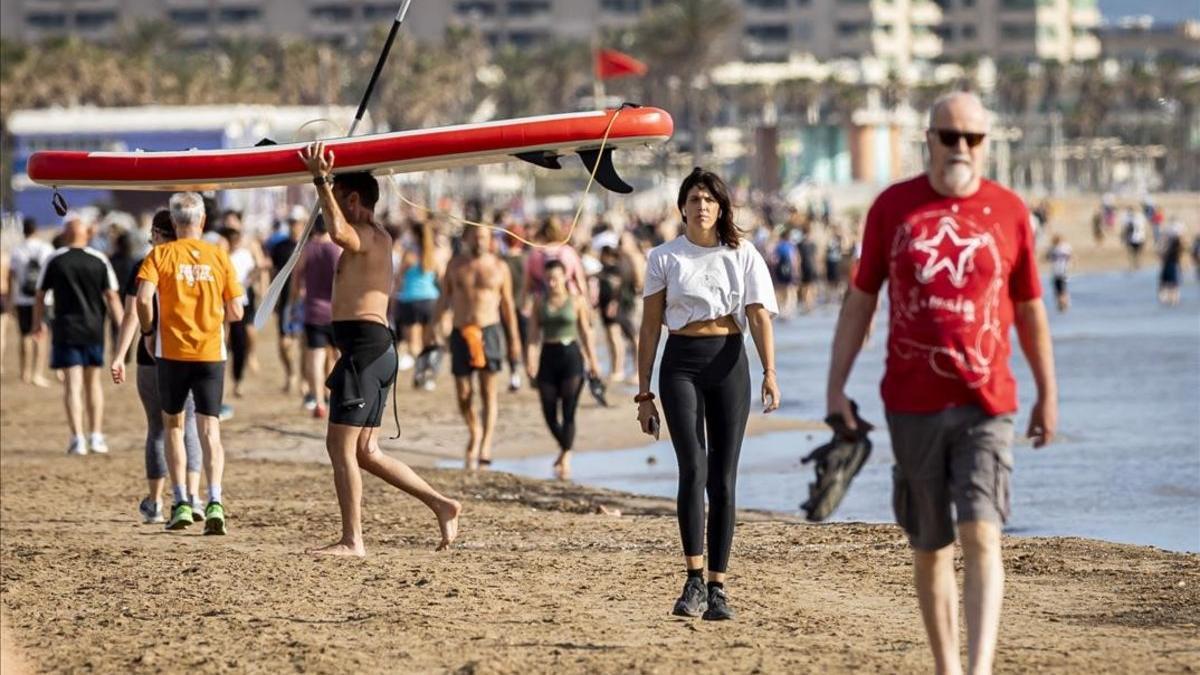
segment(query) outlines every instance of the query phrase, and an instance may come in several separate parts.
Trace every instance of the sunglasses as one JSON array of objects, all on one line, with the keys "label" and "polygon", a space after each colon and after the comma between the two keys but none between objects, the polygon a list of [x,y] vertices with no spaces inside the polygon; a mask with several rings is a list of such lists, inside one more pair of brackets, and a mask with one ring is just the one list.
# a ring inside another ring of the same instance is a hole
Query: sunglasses
[{"label": "sunglasses", "polygon": [[974,148],[980,145],[986,137],[986,133],[970,132],[962,132],[954,130],[936,129],[930,129],[929,131],[938,137],[939,141],[946,147],[954,148],[958,147],[960,139],[965,139],[968,147]]}]

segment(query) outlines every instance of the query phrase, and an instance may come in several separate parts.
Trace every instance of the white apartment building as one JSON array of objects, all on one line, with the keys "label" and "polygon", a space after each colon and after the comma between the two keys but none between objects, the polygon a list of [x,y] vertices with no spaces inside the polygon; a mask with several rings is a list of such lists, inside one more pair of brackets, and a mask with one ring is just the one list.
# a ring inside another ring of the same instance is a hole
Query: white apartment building
[{"label": "white apartment building", "polygon": [[1102,21],[1096,0],[938,0],[944,11],[944,20],[939,30],[945,45],[944,55],[951,58],[986,55],[998,61],[1011,60],[1052,60],[1062,62],[1091,60],[1101,56],[1101,44],[1094,31]]},{"label": "white apartment building", "polygon": [[[729,60],[784,61],[794,55],[809,54],[820,60],[869,56],[899,66],[918,61],[986,54],[997,60],[1088,60],[1100,55],[1100,43],[1094,32],[1101,19],[1095,0],[727,0],[739,7],[738,40],[731,40]],[[387,24],[401,3],[396,0],[5,0],[0,6],[0,35],[33,41],[70,32],[101,41],[115,41],[124,25],[147,19],[172,23],[186,45],[204,45],[222,37],[280,35],[302,36],[339,44],[352,43],[374,25]],[[477,27],[491,44],[526,46],[553,39],[588,40],[603,30],[633,26],[642,15],[671,0],[415,0],[407,18],[406,33],[420,39],[439,40],[449,24]]]}]

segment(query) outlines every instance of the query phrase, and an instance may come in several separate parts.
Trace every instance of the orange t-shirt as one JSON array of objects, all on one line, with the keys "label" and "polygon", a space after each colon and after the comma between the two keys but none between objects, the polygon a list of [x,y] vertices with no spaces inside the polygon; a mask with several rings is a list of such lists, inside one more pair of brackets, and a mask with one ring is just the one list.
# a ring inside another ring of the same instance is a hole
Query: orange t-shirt
[{"label": "orange t-shirt", "polygon": [[198,239],[183,239],[154,247],[141,266],[137,279],[154,283],[157,287],[159,325],[157,331],[155,357],[173,360],[200,362],[218,362],[226,360],[224,323],[226,302],[245,295],[226,252],[217,246]]}]

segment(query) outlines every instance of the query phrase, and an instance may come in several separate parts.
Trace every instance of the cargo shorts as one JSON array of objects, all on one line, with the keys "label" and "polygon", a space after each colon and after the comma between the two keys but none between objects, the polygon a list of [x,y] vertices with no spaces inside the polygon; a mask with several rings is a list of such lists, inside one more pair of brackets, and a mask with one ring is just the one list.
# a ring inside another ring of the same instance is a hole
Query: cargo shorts
[{"label": "cargo shorts", "polygon": [[1014,416],[1010,414],[991,416],[977,406],[960,406],[929,414],[886,413],[896,463],[893,467],[893,508],[898,524],[906,531],[913,549],[935,550],[954,543],[956,522],[989,521],[1003,526],[1010,514],[1010,483],[1013,461]]}]

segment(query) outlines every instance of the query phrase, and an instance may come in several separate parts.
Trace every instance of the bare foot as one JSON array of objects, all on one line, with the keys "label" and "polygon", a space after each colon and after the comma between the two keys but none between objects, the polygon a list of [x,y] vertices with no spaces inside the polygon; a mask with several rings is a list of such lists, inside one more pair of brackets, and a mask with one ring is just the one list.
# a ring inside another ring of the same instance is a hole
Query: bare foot
[{"label": "bare foot", "polygon": [[475,439],[469,440],[465,451],[464,462],[464,469],[473,472],[478,470],[479,466],[479,454],[477,445]]},{"label": "bare foot", "polygon": [[30,383],[37,387],[45,388],[50,386],[50,382],[46,379],[40,375],[34,377]]},{"label": "bare foot", "polygon": [[439,506],[434,508],[438,521],[442,539],[436,550],[440,551],[448,549],[456,538],[458,533],[458,520],[462,510],[462,506],[460,502],[446,498]]},{"label": "bare foot", "polygon": [[567,452],[560,452],[559,456],[553,465],[556,478],[559,480],[569,480],[571,472],[569,456]]},{"label": "bare foot", "polygon": [[363,544],[349,545],[339,541],[339,542],[323,547],[309,550],[310,554],[316,556],[334,556],[365,557],[366,553]]}]

